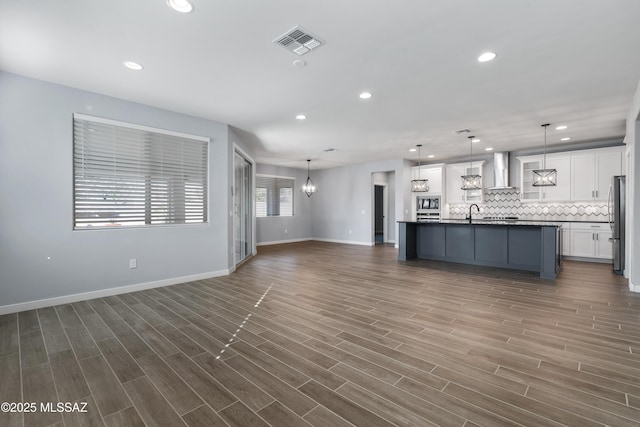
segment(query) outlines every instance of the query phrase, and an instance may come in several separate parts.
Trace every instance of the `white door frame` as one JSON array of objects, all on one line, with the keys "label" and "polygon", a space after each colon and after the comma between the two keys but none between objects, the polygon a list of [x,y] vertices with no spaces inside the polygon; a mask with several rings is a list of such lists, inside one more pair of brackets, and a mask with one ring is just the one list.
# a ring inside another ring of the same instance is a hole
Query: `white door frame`
[{"label": "white door frame", "polygon": [[[252,218],[251,233],[251,255],[256,255],[256,239],[255,235],[256,231],[255,200],[255,184],[256,164],[252,157],[250,156],[241,148],[235,143],[233,143],[233,148],[232,187],[234,192],[232,198],[232,204],[235,203],[235,197],[236,181],[235,177],[236,157],[236,153],[238,154],[250,163],[252,167],[251,178],[251,213]],[[239,262],[236,258],[236,243],[235,234],[237,223],[236,215],[234,210],[232,210],[232,223],[232,242],[233,268],[235,269]]]},{"label": "white door frame", "polygon": [[388,220],[389,216],[388,197],[388,183],[374,182],[373,185],[373,202],[374,206],[373,219],[372,230],[373,228],[373,240],[375,244],[375,187],[379,186],[383,187],[383,243],[388,243]]}]

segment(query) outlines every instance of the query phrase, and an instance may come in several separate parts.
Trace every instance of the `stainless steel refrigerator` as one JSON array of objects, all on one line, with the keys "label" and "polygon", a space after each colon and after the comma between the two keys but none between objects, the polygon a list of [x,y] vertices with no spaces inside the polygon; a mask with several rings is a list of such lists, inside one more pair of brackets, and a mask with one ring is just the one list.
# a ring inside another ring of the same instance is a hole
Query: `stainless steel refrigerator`
[{"label": "stainless steel refrigerator", "polygon": [[617,274],[624,275],[625,263],[625,218],[626,202],[625,198],[626,184],[626,176],[614,176],[612,184],[609,191],[608,205],[609,221],[612,233],[613,253],[613,271]]}]

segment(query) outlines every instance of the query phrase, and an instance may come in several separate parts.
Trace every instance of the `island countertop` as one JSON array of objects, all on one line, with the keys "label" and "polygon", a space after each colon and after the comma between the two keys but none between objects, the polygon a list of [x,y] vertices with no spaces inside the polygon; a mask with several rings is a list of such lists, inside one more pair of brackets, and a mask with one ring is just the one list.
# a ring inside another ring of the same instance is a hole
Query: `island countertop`
[{"label": "island countertop", "polygon": [[561,227],[563,226],[562,222],[558,222],[526,220],[498,220],[478,219],[474,219],[470,223],[468,219],[462,219],[448,218],[446,219],[419,221],[397,221],[398,223],[425,224],[456,224],[479,225],[493,225],[502,226],[506,225],[519,226],[552,227]]},{"label": "island countertop", "polygon": [[438,221],[399,221],[399,248],[398,259],[404,261],[417,258],[531,271],[538,272],[542,278],[555,279],[561,267],[562,257],[562,224],[558,223],[509,220],[485,220],[479,219],[471,221],[462,219],[442,219]]}]

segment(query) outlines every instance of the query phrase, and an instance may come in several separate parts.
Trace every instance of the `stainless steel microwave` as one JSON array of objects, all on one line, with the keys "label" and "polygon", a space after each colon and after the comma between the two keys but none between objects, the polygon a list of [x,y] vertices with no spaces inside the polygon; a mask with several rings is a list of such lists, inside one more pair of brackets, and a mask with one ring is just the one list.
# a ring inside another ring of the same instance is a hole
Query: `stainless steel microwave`
[{"label": "stainless steel microwave", "polygon": [[419,196],[417,199],[417,210],[440,210],[440,205],[441,205],[439,196]]}]

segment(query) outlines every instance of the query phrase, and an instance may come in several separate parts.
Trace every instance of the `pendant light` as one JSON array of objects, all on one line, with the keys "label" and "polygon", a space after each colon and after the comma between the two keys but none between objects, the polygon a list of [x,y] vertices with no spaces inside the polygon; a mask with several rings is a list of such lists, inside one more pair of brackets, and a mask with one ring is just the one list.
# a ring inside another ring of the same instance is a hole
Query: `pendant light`
[{"label": "pendant light", "polygon": [[302,187],[302,191],[309,197],[317,191],[316,187],[310,178],[310,159],[307,159],[308,165],[308,176],[306,182]]},{"label": "pendant light", "polygon": [[546,153],[547,131],[547,127],[551,124],[547,124],[549,123],[540,125],[544,128],[544,151],[543,158],[542,169],[533,170],[533,177],[534,181],[532,185],[535,187],[542,186],[556,186],[557,173],[557,169],[546,169]]},{"label": "pendant light", "polygon": [[[481,175],[477,174],[468,174],[462,176],[462,185],[461,190],[474,190],[481,189]],[[470,152],[470,173],[473,168],[472,146],[473,140],[476,136],[469,136]]]},{"label": "pendant light", "polygon": [[428,179],[421,179],[421,162],[420,149],[422,145],[418,143],[417,148],[418,146],[418,179],[413,179],[411,182],[411,192],[428,192]]}]

